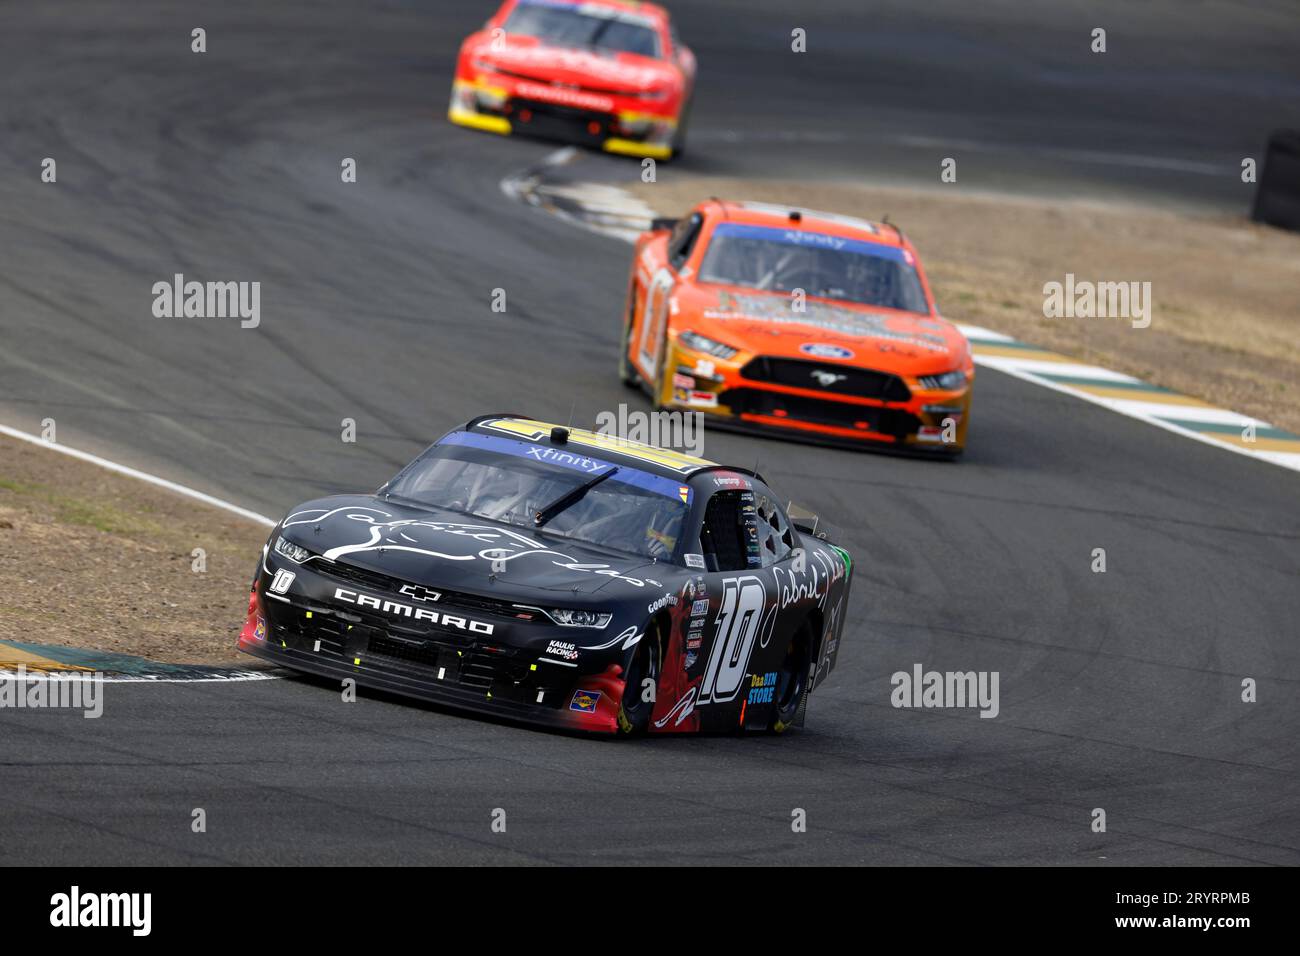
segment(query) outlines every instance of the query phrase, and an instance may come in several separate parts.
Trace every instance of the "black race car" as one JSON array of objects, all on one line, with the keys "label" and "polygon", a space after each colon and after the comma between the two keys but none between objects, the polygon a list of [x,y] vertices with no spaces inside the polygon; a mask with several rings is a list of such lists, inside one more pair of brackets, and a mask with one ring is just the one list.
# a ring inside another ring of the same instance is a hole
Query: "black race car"
[{"label": "black race car", "polygon": [[850,554],[789,519],[779,500],[756,473],[609,436],[508,415],[480,417],[444,436],[373,495],[336,496],[304,503],[272,531],[255,578],[239,649],[286,667],[453,706],[586,731],[615,733],[785,729],[802,723],[807,695],[831,672],[842,633],[852,568]]}]

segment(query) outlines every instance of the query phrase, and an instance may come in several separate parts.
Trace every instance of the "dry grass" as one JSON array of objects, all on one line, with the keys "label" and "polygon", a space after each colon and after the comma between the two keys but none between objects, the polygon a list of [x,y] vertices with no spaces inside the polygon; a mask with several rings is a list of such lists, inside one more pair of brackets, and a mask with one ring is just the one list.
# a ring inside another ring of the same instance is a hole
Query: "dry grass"
[{"label": "dry grass", "polygon": [[[952,320],[980,325],[1083,360],[1121,371],[1300,433],[1300,236],[1230,218],[1202,218],[1129,206],[1025,200],[932,191],[873,188],[852,185],[694,178],[678,180],[666,169],[655,184],[636,183],[630,190],[664,215],[677,214],[707,196],[771,201],[880,219],[887,214],[906,231],[919,250],[943,313]],[[1063,280],[1068,272],[1078,280],[1151,282],[1153,306],[1151,327],[1136,330],[1126,320],[1044,318],[1044,283]]]},{"label": "dry grass", "polygon": [[[0,639],[120,652],[172,663],[229,663],[247,659],[235,652],[235,641],[246,612],[250,581],[267,529],[217,509],[30,444],[0,437],[0,577],[5,593],[0,605]],[[191,570],[196,547],[206,551],[206,572]]]}]

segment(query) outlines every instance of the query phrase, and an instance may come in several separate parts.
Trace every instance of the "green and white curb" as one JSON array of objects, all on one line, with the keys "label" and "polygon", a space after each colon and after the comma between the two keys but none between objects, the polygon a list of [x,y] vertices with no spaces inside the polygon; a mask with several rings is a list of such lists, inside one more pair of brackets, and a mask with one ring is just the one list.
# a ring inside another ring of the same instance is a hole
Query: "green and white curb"
[{"label": "green and white curb", "polygon": [[957,325],[970,341],[976,363],[1011,376],[1109,408],[1119,413],[1196,440],[1294,470],[1300,470],[1300,437],[1274,427],[1265,421],[1217,407],[1191,397],[1097,366],[1080,363],[1066,356],[1037,347],[979,326]]},{"label": "green and white curb", "polygon": [[223,666],[168,664],[125,654],[12,641],[0,641],[0,681],[37,681],[51,678],[95,677],[106,682],[121,683],[172,683],[256,681],[278,679],[279,674],[262,670]]}]

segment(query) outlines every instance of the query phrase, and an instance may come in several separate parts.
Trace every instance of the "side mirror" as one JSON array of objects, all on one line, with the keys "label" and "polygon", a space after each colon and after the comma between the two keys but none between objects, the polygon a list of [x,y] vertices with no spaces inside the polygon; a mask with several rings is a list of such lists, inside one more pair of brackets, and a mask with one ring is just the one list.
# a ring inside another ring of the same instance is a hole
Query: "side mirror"
[{"label": "side mirror", "polygon": [[674,229],[681,220],[678,218],[653,218],[650,223],[649,231],[653,232],[664,231],[670,231]]},{"label": "side mirror", "polygon": [[811,521],[798,519],[792,519],[791,523],[796,530],[806,534],[813,534],[815,529],[815,520]]},{"label": "side mirror", "polygon": [[787,516],[792,527],[800,533],[818,540],[828,540],[827,529],[820,527],[819,516],[805,508],[791,502],[787,509]]}]

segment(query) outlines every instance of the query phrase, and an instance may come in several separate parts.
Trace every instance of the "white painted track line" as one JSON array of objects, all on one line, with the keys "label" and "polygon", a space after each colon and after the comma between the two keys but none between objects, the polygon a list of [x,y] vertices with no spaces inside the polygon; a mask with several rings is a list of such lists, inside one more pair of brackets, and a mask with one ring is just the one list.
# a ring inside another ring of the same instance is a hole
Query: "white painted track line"
[{"label": "white painted track line", "polygon": [[36,445],[154,485],[234,514],[267,527],[274,527],[277,522],[265,516],[218,498],[177,483],[103,458],[43,439],[4,425],[0,425],[0,434]]}]

